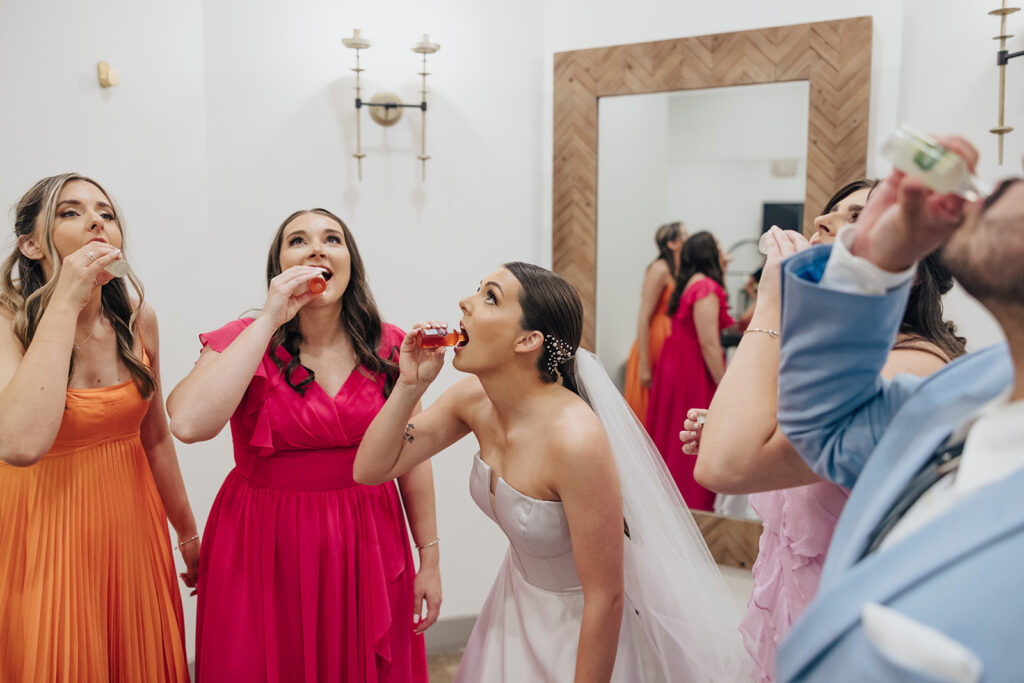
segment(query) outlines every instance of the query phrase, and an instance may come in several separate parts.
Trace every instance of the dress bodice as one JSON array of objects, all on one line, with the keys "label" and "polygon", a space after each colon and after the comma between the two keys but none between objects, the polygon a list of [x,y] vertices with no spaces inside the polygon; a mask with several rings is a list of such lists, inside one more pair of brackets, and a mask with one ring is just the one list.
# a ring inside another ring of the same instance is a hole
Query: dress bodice
[{"label": "dress bodice", "polygon": [[502,530],[510,541],[510,555],[513,565],[531,585],[549,591],[580,591],[581,587],[574,559],[568,522],[561,502],[540,500],[525,495],[510,486],[500,477],[496,478],[493,507],[490,495],[491,468],[477,454],[474,459],[470,480],[470,493],[475,502]]},{"label": "dress bodice", "polygon": [[[354,368],[336,394],[331,396],[315,381],[308,384],[301,395],[286,383],[282,370],[293,357],[281,346],[265,353],[243,397],[231,418],[231,427],[237,471],[255,484],[308,491],[346,488],[357,486],[351,474],[355,456],[363,435],[384,402],[384,373],[373,373],[363,366]],[[201,343],[218,352],[223,352],[254,319],[245,318],[231,322],[219,329],[200,335]],[[381,358],[393,357],[405,334],[395,326],[383,323],[377,352]],[[290,374],[296,384],[308,378],[308,373],[301,365]]]}]

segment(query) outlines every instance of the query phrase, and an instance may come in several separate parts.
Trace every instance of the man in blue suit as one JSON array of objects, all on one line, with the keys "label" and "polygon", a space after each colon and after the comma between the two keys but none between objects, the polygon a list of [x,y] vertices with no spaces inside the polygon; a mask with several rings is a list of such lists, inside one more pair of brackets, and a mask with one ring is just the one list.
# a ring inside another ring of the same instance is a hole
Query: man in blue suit
[{"label": "man in blue suit", "polygon": [[[782,646],[777,659],[779,681],[1024,681],[1024,416],[1024,183],[1017,179],[1003,184],[983,205],[933,193],[917,180],[896,172],[875,190],[858,223],[841,232],[835,245],[801,252],[784,263],[779,425],[814,472],[853,491],[833,536],[817,597]],[[878,376],[898,332],[917,260],[945,243],[944,259],[960,283],[999,321],[1008,342],[967,355],[926,379],[900,376],[888,383]],[[977,152],[960,138],[943,140],[974,168]]]}]

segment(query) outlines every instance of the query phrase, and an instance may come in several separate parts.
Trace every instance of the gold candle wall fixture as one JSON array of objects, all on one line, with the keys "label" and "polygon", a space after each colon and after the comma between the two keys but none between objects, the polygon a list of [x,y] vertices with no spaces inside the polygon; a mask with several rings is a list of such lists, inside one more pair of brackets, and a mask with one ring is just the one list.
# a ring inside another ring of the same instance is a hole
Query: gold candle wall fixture
[{"label": "gold candle wall fixture", "polygon": [[1015,129],[1011,126],[1007,126],[1004,119],[1006,78],[1005,74],[1008,61],[1013,58],[1024,55],[1024,51],[1009,53],[1007,49],[1007,40],[1014,36],[1007,33],[1007,16],[1020,11],[1020,7],[1006,7],[1006,0],[1002,0],[1001,8],[989,11],[989,15],[1000,16],[1000,34],[993,38],[1000,41],[1000,48],[997,54],[997,66],[999,74],[998,125],[989,131],[998,136],[998,164],[1003,165],[1004,136]]},{"label": "gold candle wall fixture", "polygon": [[431,42],[428,34],[423,34],[422,39],[410,48],[413,52],[422,55],[422,69],[418,74],[421,78],[421,99],[420,103],[404,104],[396,94],[389,92],[378,92],[368,100],[362,99],[361,84],[361,73],[365,71],[360,65],[360,50],[368,49],[372,44],[367,38],[363,37],[360,29],[354,29],[351,37],[342,39],[343,45],[356,51],[355,81],[356,135],[356,151],[353,155],[357,161],[359,181],[362,181],[362,161],[366,156],[361,147],[361,109],[367,107],[372,120],[383,126],[394,126],[401,118],[403,108],[415,108],[421,110],[420,151],[416,158],[422,163],[422,180],[425,180],[426,161],[430,158],[426,153],[425,136],[427,105],[427,95],[426,78],[429,74],[426,63],[427,55],[436,53],[440,48],[439,44]]}]

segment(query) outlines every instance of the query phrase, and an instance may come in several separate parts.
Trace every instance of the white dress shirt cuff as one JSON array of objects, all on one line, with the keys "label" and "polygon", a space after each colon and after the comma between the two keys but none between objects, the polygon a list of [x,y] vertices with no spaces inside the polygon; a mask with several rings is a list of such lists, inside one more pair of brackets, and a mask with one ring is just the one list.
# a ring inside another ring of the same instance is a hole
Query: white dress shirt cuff
[{"label": "white dress shirt cuff", "polygon": [[855,225],[847,225],[840,230],[832,247],[831,254],[819,284],[822,288],[853,294],[881,296],[905,283],[913,278],[917,268],[916,264],[904,271],[897,273],[893,273],[880,268],[864,258],[853,255],[850,250],[855,233]]}]

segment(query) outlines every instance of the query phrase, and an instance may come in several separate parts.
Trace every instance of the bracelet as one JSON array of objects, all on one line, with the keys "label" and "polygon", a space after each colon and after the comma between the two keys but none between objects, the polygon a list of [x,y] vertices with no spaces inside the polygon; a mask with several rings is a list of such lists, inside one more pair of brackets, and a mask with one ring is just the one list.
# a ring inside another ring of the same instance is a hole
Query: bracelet
[{"label": "bracelet", "polygon": [[177,546],[180,551],[184,545],[188,544],[194,541],[199,541],[200,537],[198,533],[192,537],[178,543]]},{"label": "bracelet", "polygon": [[439,542],[439,538],[436,538],[431,541],[427,543],[421,545],[417,544],[416,545],[417,550],[421,550],[437,545]]},{"label": "bracelet", "polygon": [[743,334],[746,334],[752,332],[766,333],[773,338],[777,338],[780,336],[780,332],[778,330],[766,328],[747,328]]}]

